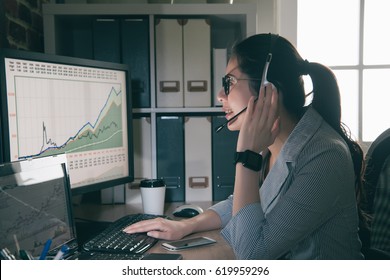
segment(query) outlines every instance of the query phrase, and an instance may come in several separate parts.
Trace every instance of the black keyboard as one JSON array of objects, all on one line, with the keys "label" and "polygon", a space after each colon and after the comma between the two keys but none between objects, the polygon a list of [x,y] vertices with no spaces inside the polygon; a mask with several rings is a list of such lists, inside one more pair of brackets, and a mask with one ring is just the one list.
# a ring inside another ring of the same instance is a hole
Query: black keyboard
[{"label": "black keyboard", "polygon": [[78,260],[140,260],[144,258],[144,256],[139,254],[123,253],[118,253],[98,252],[81,252],[83,253],[76,254],[69,259]]},{"label": "black keyboard", "polygon": [[155,238],[147,236],[146,233],[142,233],[128,234],[122,231],[124,228],[139,221],[161,217],[168,218],[165,216],[161,216],[145,214],[133,214],[122,217],[114,222],[107,228],[84,244],[83,249],[88,252],[122,253],[135,254],[142,254],[154,245],[159,240]]},{"label": "black keyboard", "polygon": [[82,251],[84,252],[77,252],[65,259],[72,260],[182,260],[183,258],[182,254],[170,253],[160,253],[142,254],[120,253],[95,252],[88,252]]}]

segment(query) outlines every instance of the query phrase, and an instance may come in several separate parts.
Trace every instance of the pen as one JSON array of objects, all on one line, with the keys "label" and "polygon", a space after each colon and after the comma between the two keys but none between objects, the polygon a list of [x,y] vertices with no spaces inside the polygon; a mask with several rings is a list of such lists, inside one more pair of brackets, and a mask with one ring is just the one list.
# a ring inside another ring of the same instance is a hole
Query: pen
[{"label": "pen", "polygon": [[52,241],[51,239],[48,239],[46,242],[41,254],[39,258],[39,260],[45,260],[48,252],[50,248]]},{"label": "pen", "polygon": [[3,248],[1,251],[1,258],[5,260],[14,260],[16,259],[14,255],[7,249],[9,248]]},{"label": "pen", "polygon": [[25,260],[30,260],[34,258],[31,258],[31,254],[25,250],[20,249],[19,243],[17,238],[16,234],[13,235],[14,239],[16,248],[16,251],[19,255],[20,259]]},{"label": "pen", "polygon": [[13,236],[15,243],[16,248],[16,252],[19,252],[20,251],[20,247],[16,234],[13,234]]},{"label": "pen", "polygon": [[21,249],[19,252],[20,258],[23,260],[33,260],[34,258],[31,254],[31,253],[25,250]]},{"label": "pen", "polygon": [[65,243],[57,253],[55,257],[54,256],[54,260],[61,260],[63,258],[64,254],[66,254],[69,250],[69,248]]}]

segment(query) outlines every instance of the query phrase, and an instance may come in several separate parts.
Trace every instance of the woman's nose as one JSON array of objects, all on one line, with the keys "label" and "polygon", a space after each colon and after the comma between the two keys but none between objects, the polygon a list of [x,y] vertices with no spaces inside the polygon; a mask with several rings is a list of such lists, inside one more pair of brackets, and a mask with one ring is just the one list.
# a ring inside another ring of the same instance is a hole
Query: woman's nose
[{"label": "woman's nose", "polygon": [[219,102],[223,103],[223,101],[227,99],[227,96],[226,96],[224,91],[222,87],[218,93],[217,98]]}]

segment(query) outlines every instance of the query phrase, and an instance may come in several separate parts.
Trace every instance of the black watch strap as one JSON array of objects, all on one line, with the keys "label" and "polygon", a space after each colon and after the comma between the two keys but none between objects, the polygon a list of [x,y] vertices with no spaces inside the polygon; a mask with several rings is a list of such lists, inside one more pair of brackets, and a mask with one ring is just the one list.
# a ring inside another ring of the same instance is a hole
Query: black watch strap
[{"label": "black watch strap", "polygon": [[236,152],[235,155],[235,159],[234,163],[237,164],[238,162],[242,163],[243,166],[251,170],[256,171],[260,171],[262,166],[262,156],[259,154],[250,150],[247,150],[243,152]]}]

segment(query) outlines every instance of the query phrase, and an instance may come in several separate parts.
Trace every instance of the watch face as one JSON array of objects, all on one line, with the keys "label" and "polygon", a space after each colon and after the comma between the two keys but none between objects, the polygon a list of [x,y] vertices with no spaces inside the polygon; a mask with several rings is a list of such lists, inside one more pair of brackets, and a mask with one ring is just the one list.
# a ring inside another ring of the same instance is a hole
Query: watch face
[{"label": "watch face", "polygon": [[249,163],[256,165],[257,161],[258,163],[259,155],[253,152],[248,152],[244,154],[246,155],[246,161]]},{"label": "watch face", "polygon": [[261,155],[249,150],[244,151],[246,152],[237,153],[237,155],[236,162],[240,162],[247,168],[255,171],[259,171],[261,169],[262,163],[262,157]]},{"label": "watch face", "polygon": [[260,155],[255,153],[251,151],[249,153],[249,151],[245,153],[244,163],[243,164],[249,168],[255,170],[259,169],[261,166],[261,161],[259,161],[259,157]]}]

